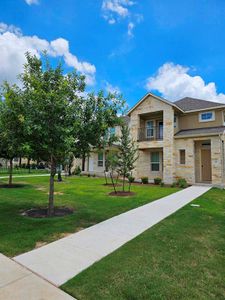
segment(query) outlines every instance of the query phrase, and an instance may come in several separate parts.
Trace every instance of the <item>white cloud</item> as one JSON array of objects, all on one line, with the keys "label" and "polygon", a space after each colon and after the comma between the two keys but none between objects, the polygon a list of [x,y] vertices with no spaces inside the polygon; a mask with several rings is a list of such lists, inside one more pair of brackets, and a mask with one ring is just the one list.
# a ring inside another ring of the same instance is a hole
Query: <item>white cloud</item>
[{"label": "white cloud", "polygon": [[162,97],[169,100],[174,101],[188,96],[190,97],[219,102],[225,103],[225,94],[217,92],[216,86],[214,82],[206,83],[201,76],[193,76],[189,74],[190,68],[180,65],[176,65],[172,63],[166,63],[160,67],[157,72],[156,75],[147,79],[146,89],[150,91],[157,91],[161,93]]},{"label": "white cloud", "polygon": [[129,22],[128,25],[128,35],[129,37],[133,37],[133,30],[135,26],[136,25],[132,22]]},{"label": "white cloud", "polygon": [[108,93],[112,93],[115,94],[113,93],[121,94],[121,91],[119,87],[118,86],[114,86],[110,84],[110,83],[106,81],[105,84],[105,89]]},{"label": "white cloud", "polygon": [[75,55],[70,52],[69,47],[69,42],[63,38],[59,38],[53,41],[49,41],[40,38],[36,36],[24,36],[20,30],[12,25],[7,25],[3,23],[0,23],[0,47],[1,51],[0,62],[0,82],[7,80],[12,83],[17,82],[17,78],[18,74],[22,72],[25,61],[26,61],[24,53],[28,51],[40,57],[42,51],[46,50],[50,56],[55,57],[62,57],[67,65],[67,66],[75,68],[80,72],[86,76],[86,82],[90,85],[94,84],[95,80],[95,74],[96,70],[95,66],[85,61],[80,61]]},{"label": "white cloud", "polygon": [[134,4],[134,2],[129,0],[104,0],[102,4],[102,8],[104,16],[104,18],[110,23],[108,24],[113,24],[116,22],[115,17],[120,18],[124,18],[128,16],[129,14],[129,6],[133,6]]},{"label": "white cloud", "polygon": [[25,0],[25,2],[29,5],[35,4],[39,4],[39,0]]},{"label": "white cloud", "polygon": [[103,16],[106,21],[111,25],[115,24],[122,19],[127,19],[128,23],[127,30],[128,37],[133,37],[133,30],[136,24],[140,23],[143,19],[143,16],[140,14],[135,14],[131,13],[130,8],[136,4],[136,2],[129,0],[103,0],[102,5]]}]

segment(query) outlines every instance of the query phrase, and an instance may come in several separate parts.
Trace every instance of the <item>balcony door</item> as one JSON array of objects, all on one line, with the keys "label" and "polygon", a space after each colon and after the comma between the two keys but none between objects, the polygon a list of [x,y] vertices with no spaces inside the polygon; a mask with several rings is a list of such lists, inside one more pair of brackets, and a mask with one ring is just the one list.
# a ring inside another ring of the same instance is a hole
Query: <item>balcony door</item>
[{"label": "balcony door", "polygon": [[154,121],[147,121],[146,124],[146,138],[149,139],[150,139],[154,137]]}]

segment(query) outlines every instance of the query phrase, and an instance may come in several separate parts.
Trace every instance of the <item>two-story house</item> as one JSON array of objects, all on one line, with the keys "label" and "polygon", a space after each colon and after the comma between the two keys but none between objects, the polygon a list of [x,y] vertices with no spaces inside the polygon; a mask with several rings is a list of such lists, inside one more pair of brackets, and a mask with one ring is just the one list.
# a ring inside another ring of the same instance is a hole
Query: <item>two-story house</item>
[{"label": "two-story house", "polygon": [[[139,150],[139,156],[133,173],[136,179],[146,176],[151,180],[157,177],[161,177],[164,182],[169,184],[177,180],[177,178],[185,178],[189,184],[200,183],[211,183],[215,185],[225,185],[225,153],[224,149],[225,133],[225,104],[190,98],[185,98],[175,102],[171,102],[149,93],[148,92],[128,113],[130,130],[134,141],[136,142]],[[104,174],[105,166],[105,151],[94,152],[89,159],[89,166],[86,170],[98,174]]]}]

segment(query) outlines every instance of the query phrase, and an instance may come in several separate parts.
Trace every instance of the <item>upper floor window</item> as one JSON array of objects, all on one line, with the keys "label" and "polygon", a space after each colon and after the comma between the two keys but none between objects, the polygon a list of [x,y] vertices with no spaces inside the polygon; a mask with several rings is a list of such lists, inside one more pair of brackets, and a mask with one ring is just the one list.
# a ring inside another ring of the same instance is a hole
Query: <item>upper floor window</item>
[{"label": "upper floor window", "polygon": [[152,121],[147,121],[146,124],[146,137],[149,138],[154,136],[154,122]]},{"label": "upper floor window", "polygon": [[99,152],[98,155],[98,167],[103,167],[103,152]]},{"label": "upper floor window", "polygon": [[223,111],[223,121],[225,127],[225,111]]},{"label": "upper floor window", "polygon": [[205,122],[214,121],[215,119],[215,113],[214,111],[210,111],[208,112],[204,112],[199,114],[199,121],[201,122]]}]

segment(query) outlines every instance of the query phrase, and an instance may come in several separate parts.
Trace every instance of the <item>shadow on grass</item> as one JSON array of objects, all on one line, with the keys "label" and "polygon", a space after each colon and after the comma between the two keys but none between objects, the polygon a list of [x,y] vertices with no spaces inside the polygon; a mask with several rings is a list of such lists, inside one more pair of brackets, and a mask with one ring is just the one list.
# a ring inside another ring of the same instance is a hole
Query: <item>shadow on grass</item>
[{"label": "shadow on grass", "polygon": [[31,185],[25,184],[18,184],[20,183],[16,184],[12,184],[12,185],[7,184],[3,183],[5,184],[0,184],[0,190],[2,188],[7,189],[22,188],[30,186]]}]

